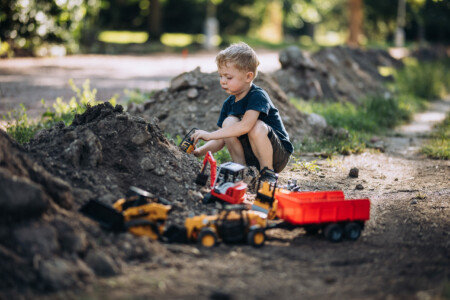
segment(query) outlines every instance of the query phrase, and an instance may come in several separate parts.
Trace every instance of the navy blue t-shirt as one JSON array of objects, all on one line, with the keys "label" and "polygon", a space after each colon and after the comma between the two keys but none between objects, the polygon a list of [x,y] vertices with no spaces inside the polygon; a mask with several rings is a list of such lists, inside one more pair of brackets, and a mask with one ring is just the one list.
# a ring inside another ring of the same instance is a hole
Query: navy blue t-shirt
[{"label": "navy blue t-shirt", "polygon": [[261,88],[253,84],[252,84],[251,88],[245,97],[235,103],[235,96],[231,95],[224,102],[217,124],[221,128],[225,118],[231,115],[242,118],[247,110],[254,110],[260,112],[258,119],[270,126],[277,135],[284,147],[289,153],[293,153],[293,146],[289,140],[289,136],[280,117],[278,110],[273,104],[268,94]]}]

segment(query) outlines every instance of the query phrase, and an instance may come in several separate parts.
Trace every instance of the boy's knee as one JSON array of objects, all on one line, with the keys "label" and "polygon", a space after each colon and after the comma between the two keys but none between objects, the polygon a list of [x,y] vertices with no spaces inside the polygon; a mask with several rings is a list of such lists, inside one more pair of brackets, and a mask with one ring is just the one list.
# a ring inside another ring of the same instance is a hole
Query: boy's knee
[{"label": "boy's knee", "polygon": [[222,127],[227,127],[232,125],[240,121],[239,118],[238,118],[234,116],[229,116],[226,118],[225,119],[222,124]]},{"label": "boy's knee", "polygon": [[266,124],[262,121],[258,120],[255,125],[248,133],[249,139],[253,139],[262,137],[268,135],[268,128]]}]

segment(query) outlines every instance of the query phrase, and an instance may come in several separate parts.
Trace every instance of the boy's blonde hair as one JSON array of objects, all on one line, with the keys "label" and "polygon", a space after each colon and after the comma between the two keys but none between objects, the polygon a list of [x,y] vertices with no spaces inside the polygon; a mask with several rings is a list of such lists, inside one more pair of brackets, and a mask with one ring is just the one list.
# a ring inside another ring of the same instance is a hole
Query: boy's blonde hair
[{"label": "boy's blonde hair", "polygon": [[218,67],[226,66],[230,63],[234,65],[239,71],[253,72],[256,78],[257,72],[257,68],[260,63],[258,58],[254,50],[244,42],[238,42],[240,43],[233,44],[218,53],[216,57],[216,63]]}]

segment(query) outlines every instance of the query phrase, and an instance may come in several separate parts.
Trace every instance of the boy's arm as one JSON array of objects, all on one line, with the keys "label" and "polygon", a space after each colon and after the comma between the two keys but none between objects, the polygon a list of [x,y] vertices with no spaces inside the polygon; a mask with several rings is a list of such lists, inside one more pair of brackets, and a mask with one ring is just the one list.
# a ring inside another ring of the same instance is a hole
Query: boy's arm
[{"label": "boy's arm", "polygon": [[208,151],[212,151],[210,152],[214,153],[220,150],[224,147],[225,143],[223,139],[219,140],[213,140],[209,141],[202,146],[198,148],[196,148],[193,152],[193,154],[197,157],[205,155]]},{"label": "boy's arm", "polygon": [[231,137],[238,137],[249,132],[253,127],[258,119],[260,112],[255,110],[247,110],[244,115],[242,119],[238,122],[230,126],[221,128],[221,129],[211,132],[200,130],[196,130],[192,137],[194,141],[194,144],[196,144],[200,138],[201,139],[207,141],[216,140],[220,140]]}]

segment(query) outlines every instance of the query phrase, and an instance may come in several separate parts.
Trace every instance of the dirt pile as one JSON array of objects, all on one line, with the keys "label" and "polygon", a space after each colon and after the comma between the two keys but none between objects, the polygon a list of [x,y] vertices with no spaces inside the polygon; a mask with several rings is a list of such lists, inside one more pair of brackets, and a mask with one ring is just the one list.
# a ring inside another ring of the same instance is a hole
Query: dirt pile
[{"label": "dirt pile", "polygon": [[397,67],[401,66],[401,62],[391,57],[386,51],[380,50],[365,50],[342,47],[326,48],[312,54],[307,52],[301,51],[297,46],[291,46],[280,52],[279,60],[283,68],[273,73],[274,77],[284,91],[290,96],[305,99],[344,101],[356,102],[360,99],[369,94],[378,93],[383,94],[387,92],[382,83],[390,78],[382,77],[378,70],[378,66]]},{"label": "dirt pile", "polygon": [[173,220],[182,220],[191,212],[206,212],[199,200],[202,196],[194,182],[201,165],[195,158],[181,152],[166,139],[156,123],[148,123],[123,111],[122,107],[105,103],[88,109],[84,114],[76,116],[71,126],[57,125],[50,129],[41,131],[23,148],[14,143],[7,134],[0,130],[0,210],[2,226],[0,232],[0,272],[10,275],[0,282],[0,288],[14,295],[17,290],[26,287],[45,291],[63,289],[82,286],[97,276],[109,276],[119,274],[123,265],[136,260],[150,260],[163,261],[167,251],[160,243],[151,241],[147,238],[138,238],[126,233],[112,234],[101,229],[98,224],[83,216],[76,210],[90,199],[97,199],[110,204],[124,196],[130,186],[136,186],[173,202]]},{"label": "dirt pile", "polygon": [[84,114],[76,116],[71,126],[66,127],[61,123],[48,130],[41,131],[28,143],[26,147],[30,155],[52,173],[71,183],[75,201],[79,204],[85,203],[88,199],[99,198],[107,203],[111,203],[124,195],[130,186],[136,186],[159,196],[175,201],[184,201],[187,192],[190,188],[195,189],[193,179],[200,168],[199,164],[196,159],[179,151],[177,147],[166,139],[154,120],[148,123],[143,119],[124,112],[121,106],[112,107],[108,102],[88,109]]},{"label": "dirt pile", "polygon": [[[156,116],[159,120],[159,124],[162,130],[174,136],[178,135],[183,136],[193,127],[200,128],[208,131],[212,131],[218,128],[216,124],[223,102],[229,96],[221,89],[218,78],[218,73],[204,73],[198,68],[192,71],[184,73],[172,79],[170,87],[159,91],[146,103],[142,107],[135,106],[129,107],[129,111],[136,113],[147,119]],[[267,91],[275,105],[279,110],[286,128],[292,140],[301,141],[306,136],[314,137],[322,135],[324,130],[327,126],[326,121],[318,115],[309,115],[298,111],[290,102],[286,95],[270,75],[259,72],[254,83]]]}]

